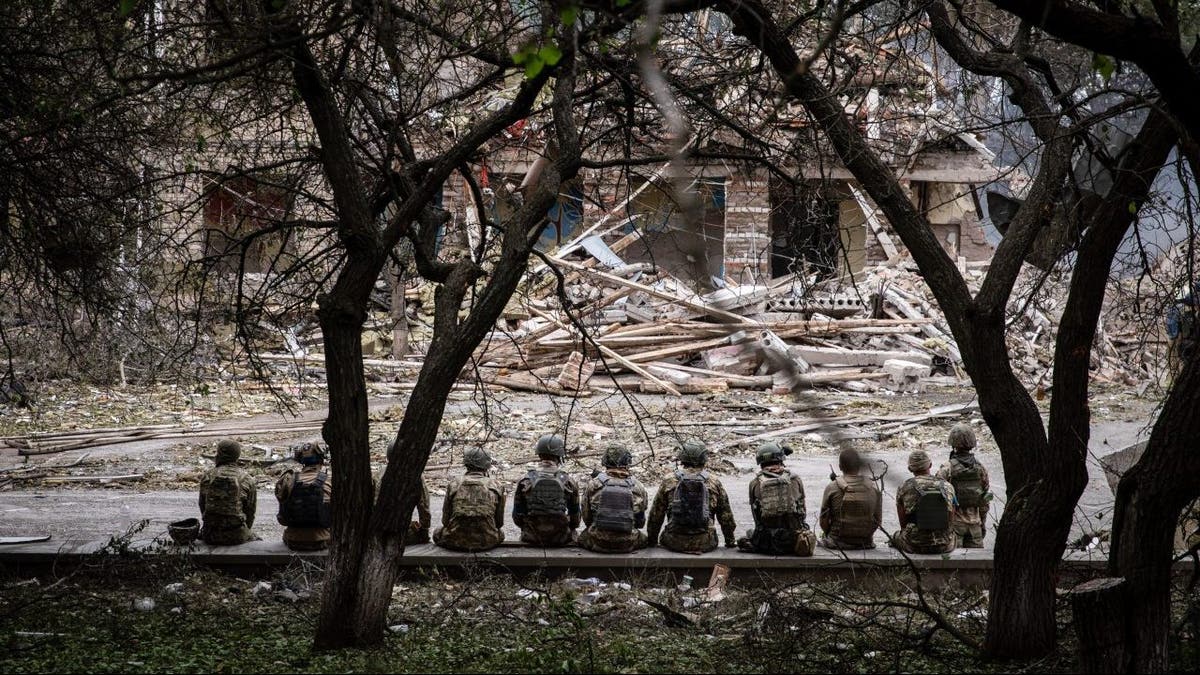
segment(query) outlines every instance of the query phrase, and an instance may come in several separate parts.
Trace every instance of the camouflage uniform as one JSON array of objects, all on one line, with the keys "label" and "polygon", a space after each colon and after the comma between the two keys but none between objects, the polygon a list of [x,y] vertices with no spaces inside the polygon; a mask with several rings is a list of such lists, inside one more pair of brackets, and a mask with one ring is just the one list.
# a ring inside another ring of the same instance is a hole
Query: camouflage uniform
[{"label": "camouflage uniform", "polygon": [[430,540],[431,515],[430,504],[430,496],[427,484],[422,477],[421,484],[421,495],[416,508],[417,519],[411,522],[405,540],[406,545],[427,544]]},{"label": "camouflage uniform", "polygon": [[256,513],[257,488],[254,479],[246,472],[231,462],[219,465],[203,474],[200,482],[199,505],[203,521],[200,537],[204,542],[213,545],[235,545],[258,539],[251,531]]},{"label": "camouflage uniform", "polygon": [[275,495],[280,505],[280,510],[277,519],[280,524],[285,526],[283,541],[292,550],[322,550],[327,548],[330,538],[330,529],[326,527],[303,527],[289,525],[284,515],[284,507],[291,497],[294,486],[298,484],[311,485],[317,482],[323,475],[324,481],[322,488],[324,502],[327,506],[331,503],[332,489],[332,479],[328,467],[322,464],[304,466],[300,471],[290,470],[284,473],[278,480],[275,487]]},{"label": "camouflage uniform", "polygon": [[957,540],[957,547],[966,548],[982,548],[986,530],[987,514],[989,509],[990,481],[986,468],[976,460],[970,451],[955,450],[951,455],[950,460],[939,468],[936,477],[950,481],[956,463],[967,461],[976,463],[981,476],[981,487],[984,497],[979,506],[964,506],[960,504],[956,509],[953,518],[953,525]]},{"label": "camouflage uniform", "polygon": [[[711,521],[719,522],[727,546],[733,546],[736,525],[727,494],[719,480],[711,475],[705,475],[709,502],[710,523],[706,530],[698,532],[688,531],[676,526],[669,520],[663,528],[675,490],[681,480],[679,474],[672,474],[660,486],[653,503],[647,530],[647,545],[653,546],[661,542],[662,546],[670,550],[689,553],[701,553],[714,550],[718,545],[717,532]],[[685,476],[694,476],[704,472],[702,468],[684,466],[681,471]],[[661,539],[658,534],[663,529]]]},{"label": "camouflage uniform", "polygon": [[1200,282],[1195,287],[1168,307],[1165,319],[1168,342],[1168,362],[1169,382],[1173,383],[1181,371],[1183,366],[1192,356],[1196,350],[1197,341],[1200,340],[1200,324],[1197,320],[1196,300],[1200,295]]},{"label": "camouflage uniform", "polygon": [[[463,477],[452,480],[447,489],[442,510],[442,526],[433,533],[434,543],[448,549],[472,552],[488,550],[500,544],[504,539],[503,526],[505,499],[503,488],[495,478],[490,477],[483,471],[469,469]],[[467,505],[472,510],[479,510],[478,514],[455,512],[455,500],[465,481],[470,481],[474,484],[479,484],[491,494],[490,499],[493,503],[486,506],[491,515],[484,515],[482,505]]]},{"label": "camouflage uniform", "polygon": [[[918,475],[910,478],[898,489],[896,501],[897,510],[904,528],[892,536],[892,543],[895,547],[908,553],[925,554],[947,553],[954,550],[956,544],[953,523],[953,517],[955,500],[954,489],[947,481],[937,477],[926,475]],[[946,530],[921,530],[915,521],[917,505],[922,489],[939,489],[949,510]]]},{"label": "camouflage uniform", "polygon": [[530,474],[521,479],[516,488],[512,515],[514,524],[522,529],[521,541],[534,545],[548,547],[564,546],[573,543],[575,531],[581,522],[579,488],[577,482],[562,470],[559,461],[542,459],[533,471],[557,474],[562,483],[566,502],[566,513],[551,516],[543,515],[529,515],[529,492],[533,485],[534,479]]},{"label": "camouflage uniform", "polygon": [[633,502],[634,530],[628,534],[595,528],[595,515],[600,506],[599,501],[606,477],[619,480],[632,478],[627,468],[609,467],[602,473],[588,481],[585,486],[581,502],[582,520],[586,527],[578,536],[578,545],[594,552],[607,553],[628,553],[646,546],[647,536],[641,529],[645,524],[647,506],[649,501],[647,493],[643,485],[634,478],[631,489]]},{"label": "camouflage uniform", "polygon": [[[740,545],[755,552],[777,554],[792,554],[811,557],[815,544],[815,536],[806,521],[805,493],[802,480],[781,464],[763,466],[749,485],[749,499],[756,528],[750,530]],[[795,512],[787,516],[764,517],[762,513],[764,484],[773,476],[783,476],[789,481],[790,497]]]},{"label": "camouflage uniform", "polygon": [[[824,491],[822,498],[819,519],[823,534],[820,543],[825,548],[850,550],[875,548],[872,534],[852,531],[878,529],[882,523],[882,495],[872,482],[863,476],[846,474],[831,482]],[[861,504],[864,512],[854,516],[854,522],[848,527],[847,516],[844,512],[843,504],[848,490],[865,491],[865,496]]]}]

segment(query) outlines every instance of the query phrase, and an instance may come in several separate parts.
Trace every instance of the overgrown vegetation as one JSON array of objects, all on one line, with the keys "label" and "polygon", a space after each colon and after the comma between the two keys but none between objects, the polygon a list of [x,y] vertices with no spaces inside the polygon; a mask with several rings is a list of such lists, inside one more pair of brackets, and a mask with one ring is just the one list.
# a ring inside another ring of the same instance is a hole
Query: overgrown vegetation
[{"label": "overgrown vegetation", "polygon": [[[313,652],[311,638],[319,611],[315,586],[320,570],[297,565],[266,581],[189,567],[184,559],[127,560],[105,555],[62,578],[7,579],[0,597],[0,671],[11,672],[825,672],[1071,672],[1075,666],[1070,638],[1052,657],[1030,662],[985,662],[923,614],[903,606],[913,599],[897,585],[888,590],[834,581],[769,585],[769,578],[740,580],[718,601],[709,601],[702,591],[681,591],[666,577],[628,583],[573,579],[522,579],[471,570],[464,576],[407,580],[394,590],[388,636],[380,649]],[[983,634],[986,593],[953,584],[927,595],[933,607],[962,632],[978,640]],[[1179,668],[1196,665],[1194,612],[1188,615],[1181,595],[1176,604],[1180,628],[1173,643]],[[1070,615],[1063,606],[1059,620],[1065,623]]]}]

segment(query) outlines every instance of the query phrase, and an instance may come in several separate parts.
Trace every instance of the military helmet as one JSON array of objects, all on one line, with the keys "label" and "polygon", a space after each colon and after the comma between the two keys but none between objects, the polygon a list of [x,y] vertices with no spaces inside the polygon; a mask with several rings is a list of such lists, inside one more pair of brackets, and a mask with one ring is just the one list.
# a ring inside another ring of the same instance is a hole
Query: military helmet
[{"label": "military helmet", "polygon": [[543,434],[537,441],[535,445],[535,453],[539,455],[551,455],[560,458],[564,458],[566,453],[565,443],[563,438],[556,434]]},{"label": "military helmet", "polygon": [[481,471],[485,471],[489,469],[494,462],[487,452],[481,448],[472,446],[466,449],[463,456],[463,465],[467,468]]},{"label": "military helmet", "polygon": [[297,462],[307,465],[318,464],[322,463],[326,461],[326,452],[319,443],[313,442],[304,442],[296,445],[292,447],[293,457]]},{"label": "military helmet", "polygon": [[680,444],[677,448],[677,461],[688,466],[702,466],[706,464],[708,450],[705,444],[698,439],[688,439]]},{"label": "military helmet", "polygon": [[756,460],[759,465],[782,463],[786,455],[790,455],[792,451],[791,449],[774,442],[768,442],[759,446],[756,455]]},{"label": "military helmet", "polygon": [[168,534],[175,543],[181,545],[188,545],[194,542],[198,538],[201,527],[200,521],[196,518],[189,518],[173,522],[168,525]]},{"label": "military helmet", "polygon": [[230,464],[236,462],[240,457],[242,449],[239,442],[229,439],[223,439],[217,445],[215,463],[218,465]]},{"label": "military helmet", "polygon": [[932,462],[927,452],[923,450],[916,450],[910,453],[907,464],[910,471],[915,472],[926,470],[931,466]]},{"label": "military helmet", "polygon": [[976,438],[973,430],[968,424],[962,423],[958,423],[953,426],[949,433],[948,441],[951,447],[955,449],[967,449],[976,447]]},{"label": "military helmet", "polygon": [[630,466],[632,462],[632,453],[626,448],[619,445],[611,445],[606,448],[602,461],[603,466],[613,468],[622,468]]}]

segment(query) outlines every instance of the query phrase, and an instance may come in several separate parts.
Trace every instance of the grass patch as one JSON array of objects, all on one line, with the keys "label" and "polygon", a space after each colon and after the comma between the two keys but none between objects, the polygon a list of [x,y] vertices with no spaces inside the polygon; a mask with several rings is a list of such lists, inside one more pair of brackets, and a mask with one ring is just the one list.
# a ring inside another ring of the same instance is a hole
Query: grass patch
[{"label": "grass patch", "polygon": [[[0,599],[0,672],[173,672],[364,672],[722,672],[1070,672],[1076,667],[1068,643],[1053,657],[1032,663],[986,663],[918,612],[855,603],[873,597],[835,583],[732,589],[717,603],[667,586],[570,583],[488,576],[463,579],[434,578],[395,587],[387,639],[379,649],[314,652],[311,647],[319,601],[313,570],[292,569],[267,582],[208,571],[125,560],[119,569],[89,569],[60,580],[8,581]],[[983,632],[980,592],[953,588],[935,593],[940,610],[974,638]],[[657,604],[679,614],[669,624]]]}]

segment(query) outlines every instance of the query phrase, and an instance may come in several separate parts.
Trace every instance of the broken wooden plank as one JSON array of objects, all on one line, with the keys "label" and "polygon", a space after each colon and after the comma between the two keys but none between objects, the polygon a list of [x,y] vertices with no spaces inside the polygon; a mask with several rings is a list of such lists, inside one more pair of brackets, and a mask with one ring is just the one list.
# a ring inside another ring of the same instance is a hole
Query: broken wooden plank
[{"label": "broken wooden plank", "polygon": [[772,385],[773,379],[770,375],[756,376],[739,375],[699,368],[688,367],[666,362],[654,362],[651,367],[688,374],[723,379],[728,383],[730,388],[753,389],[769,389]]},{"label": "broken wooden plank", "polygon": [[139,481],[144,478],[144,474],[137,474],[116,475],[98,476],[52,476],[44,478],[42,482],[51,483],[71,483],[94,482],[104,483],[117,482],[130,482]]},{"label": "broken wooden plank", "polygon": [[663,292],[646,285],[624,279],[614,275],[588,268],[582,265],[568,261],[560,261],[562,265],[619,286],[627,286],[634,289],[707,315],[723,319],[733,324],[754,324],[741,315],[678,296],[674,294]]},{"label": "broken wooden plank", "polygon": [[[714,393],[726,391],[730,388],[728,380],[715,378],[694,378],[683,384],[672,386],[669,391],[690,394]],[[642,393],[664,393],[668,390],[660,384],[661,380],[655,381],[644,381],[639,388]]]},{"label": "broken wooden plank", "polygon": [[868,201],[864,194],[860,191],[855,183],[851,182],[847,184],[855,200],[858,204],[871,230],[879,242],[889,260],[898,256],[898,249],[887,233],[875,209]]},{"label": "broken wooden plank", "polygon": [[[662,387],[667,391],[677,396],[683,395],[668,383],[661,380],[631,361],[628,360],[610,348],[598,343],[598,346],[601,353],[615,360],[623,366],[636,373],[643,376]],[[540,316],[559,324],[562,328],[566,329],[566,326],[562,324],[553,316],[539,310],[533,310]]]},{"label": "broken wooden plank", "polygon": [[799,345],[791,348],[791,352],[801,357],[810,364],[840,364],[852,366],[882,366],[887,360],[901,360],[931,365],[932,359],[930,355],[918,352],[857,349],[837,349]]}]

